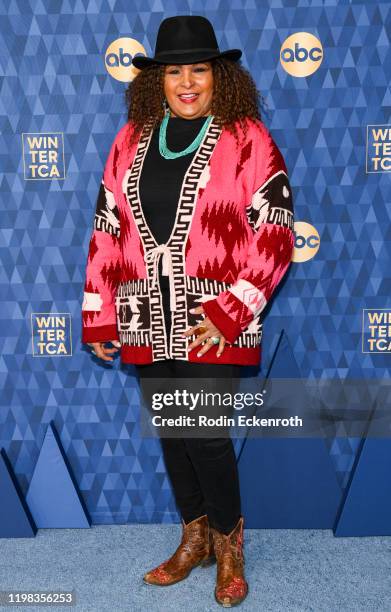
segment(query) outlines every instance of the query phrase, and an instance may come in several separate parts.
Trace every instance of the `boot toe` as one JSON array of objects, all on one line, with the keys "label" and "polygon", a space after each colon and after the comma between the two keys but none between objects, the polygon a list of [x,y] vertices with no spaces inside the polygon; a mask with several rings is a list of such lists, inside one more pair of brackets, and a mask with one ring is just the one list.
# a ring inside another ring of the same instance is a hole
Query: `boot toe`
[{"label": "boot toe", "polygon": [[146,573],[143,578],[143,581],[148,584],[152,584],[156,585],[167,584],[171,581],[172,577],[164,568],[164,566],[159,566]]},{"label": "boot toe", "polygon": [[246,597],[248,591],[248,587],[247,582],[243,579],[238,577],[234,577],[228,585],[224,587],[220,588],[215,591],[216,600],[224,607],[230,607],[239,603]]}]

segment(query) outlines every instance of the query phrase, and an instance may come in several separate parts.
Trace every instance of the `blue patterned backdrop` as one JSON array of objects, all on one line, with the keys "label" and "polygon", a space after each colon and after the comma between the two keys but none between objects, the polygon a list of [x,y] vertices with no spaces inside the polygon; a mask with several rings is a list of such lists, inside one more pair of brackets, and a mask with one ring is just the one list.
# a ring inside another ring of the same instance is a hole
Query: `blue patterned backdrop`
[{"label": "blue patterned backdrop", "polygon": [[[226,2],[202,2],[94,1],[1,2],[1,216],[1,375],[0,446],[5,448],[23,492],[27,491],[49,421],[54,422],[79,487],[94,523],[131,522],[170,522],[178,518],[157,442],[139,436],[139,393],[132,367],[106,366],[92,360],[80,343],[80,316],[87,250],[102,170],[113,137],[125,121],[124,84],[108,74],[103,59],[109,43],[123,36],[138,40],[152,56],[157,29],[162,19],[175,14],[203,14],[212,21],[221,48],[243,48],[242,64],[250,70],[269,108],[263,117],[285,158],[294,194],[295,219],[311,224],[320,235],[320,247],[315,257],[305,262],[292,264],[289,275],[264,324],[263,371],[268,367],[276,339],[283,329],[302,378],[381,378],[389,375],[389,352],[371,354],[362,352],[362,309],[383,309],[390,306],[390,173],[366,171],[367,125],[388,125],[391,107],[390,2],[234,0]],[[25,174],[22,134],[60,133],[63,139],[65,177],[31,181]],[[315,35],[322,42],[324,57],[319,69],[305,78],[293,77],[284,70],[279,59],[281,45],[289,35],[302,31]],[[69,313],[72,345],[67,355],[38,356],[31,337],[35,313]],[[341,487],[345,487],[355,454],[356,441],[345,438],[329,442],[329,449]]]}]

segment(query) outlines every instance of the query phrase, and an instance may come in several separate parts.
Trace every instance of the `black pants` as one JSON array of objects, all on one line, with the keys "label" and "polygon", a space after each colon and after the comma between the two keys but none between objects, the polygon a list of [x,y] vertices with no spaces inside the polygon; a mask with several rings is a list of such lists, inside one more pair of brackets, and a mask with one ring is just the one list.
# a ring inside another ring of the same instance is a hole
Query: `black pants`
[{"label": "black pants", "polygon": [[[207,513],[210,526],[226,534],[230,533],[236,525],[241,515],[241,505],[238,472],[235,454],[232,441],[229,437],[209,438],[178,438],[160,437],[166,469],[172,485],[176,502],[183,519],[187,523]],[[148,383],[142,380],[149,378],[209,378],[240,379],[242,366],[227,364],[204,364],[170,359],[146,365],[136,365],[136,371],[140,379],[142,392],[146,403],[150,400],[148,396]]]}]

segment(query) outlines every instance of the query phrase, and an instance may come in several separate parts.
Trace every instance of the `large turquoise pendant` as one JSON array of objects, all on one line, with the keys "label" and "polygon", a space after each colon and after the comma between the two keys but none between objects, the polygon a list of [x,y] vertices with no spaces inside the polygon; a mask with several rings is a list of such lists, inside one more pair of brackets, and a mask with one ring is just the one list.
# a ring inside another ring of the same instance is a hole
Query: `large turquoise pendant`
[{"label": "large turquoise pendant", "polygon": [[174,159],[192,152],[197,149],[201,142],[213,118],[213,115],[208,116],[200,131],[196,137],[191,144],[182,151],[176,152],[169,150],[167,146],[166,134],[169,117],[169,113],[166,113],[165,116],[160,125],[159,134],[159,151],[162,156],[167,159]]}]

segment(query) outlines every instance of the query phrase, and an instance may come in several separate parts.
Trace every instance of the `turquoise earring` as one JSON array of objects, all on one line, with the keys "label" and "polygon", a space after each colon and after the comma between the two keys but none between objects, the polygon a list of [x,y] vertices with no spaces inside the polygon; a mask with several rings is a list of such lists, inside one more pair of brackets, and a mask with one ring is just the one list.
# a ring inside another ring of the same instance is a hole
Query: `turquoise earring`
[{"label": "turquoise earring", "polygon": [[166,115],[168,114],[169,116],[170,111],[166,98],[165,98],[163,102],[163,104],[164,114]]}]

